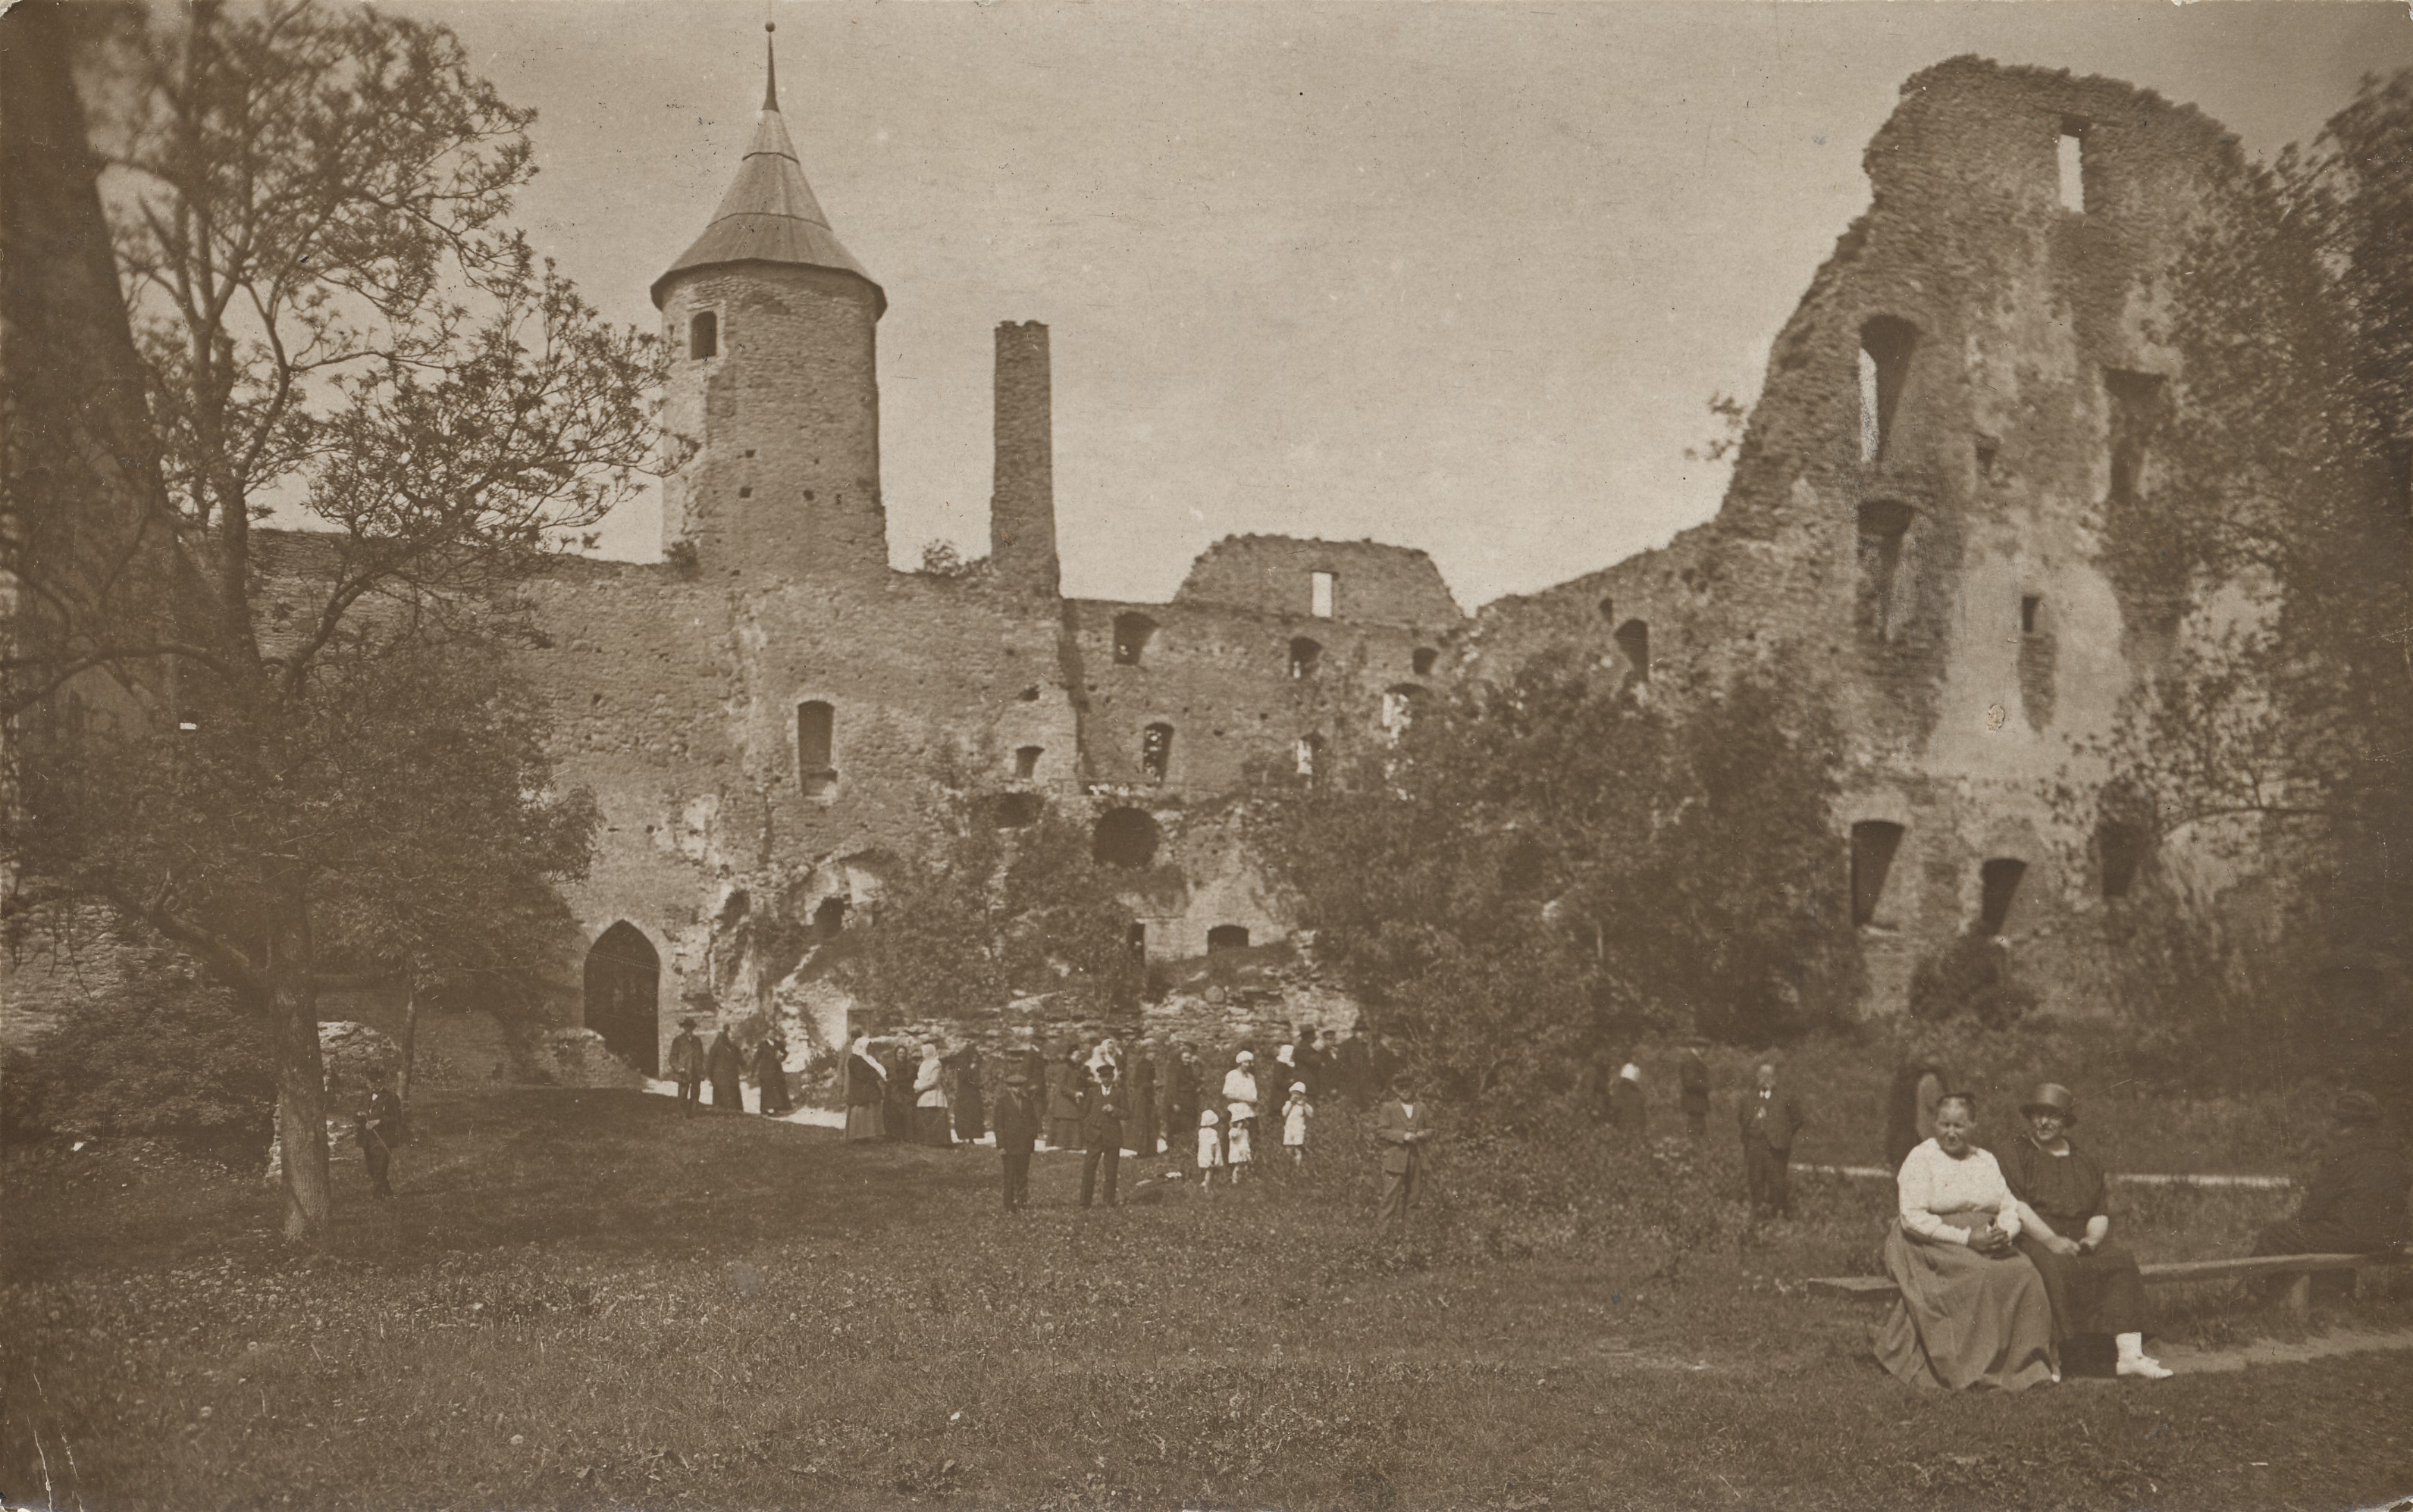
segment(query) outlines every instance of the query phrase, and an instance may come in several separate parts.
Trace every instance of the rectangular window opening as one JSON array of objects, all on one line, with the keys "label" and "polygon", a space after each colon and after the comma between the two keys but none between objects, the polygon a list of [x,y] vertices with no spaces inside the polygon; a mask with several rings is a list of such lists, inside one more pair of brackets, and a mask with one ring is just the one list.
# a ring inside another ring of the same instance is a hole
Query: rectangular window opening
[{"label": "rectangular window opening", "polygon": [[814,700],[799,704],[797,712],[798,762],[801,784],[807,795],[819,797],[827,793],[835,786],[836,775],[833,764],[834,743],[834,706],[824,701]]},{"label": "rectangular window opening", "polygon": [[1886,460],[1893,448],[1895,425],[1918,333],[1916,327],[1899,317],[1882,316],[1872,318],[1862,326],[1858,363],[1860,409],[1860,460],[1867,464]]},{"label": "rectangular window opening", "polygon": [[1014,774],[1017,780],[1029,781],[1034,777],[1040,758],[1043,754],[1043,748],[1035,745],[1026,745],[1016,749],[1014,756]]},{"label": "rectangular window opening", "polygon": [[1863,821],[1851,826],[1851,878],[1853,923],[1858,927],[1874,924],[1888,872],[1903,832],[1902,826],[1886,821]]},{"label": "rectangular window opening", "polygon": [[2107,369],[2102,375],[2109,411],[2110,499],[2126,504],[2139,498],[2147,486],[2152,446],[2163,416],[2166,381],[2160,374]]},{"label": "rectangular window opening", "polygon": [[708,359],[718,356],[718,320],[716,312],[706,311],[695,315],[691,319],[689,336],[690,358],[697,360]]},{"label": "rectangular window opening", "polygon": [[1310,572],[1310,615],[1319,618],[1334,618],[1336,611],[1336,577],[1332,572],[1318,570]]},{"label": "rectangular window opening", "polygon": [[2059,202],[2064,210],[2083,214],[2086,209],[2084,186],[2084,161],[2085,122],[2067,117],[2063,122],[2058,141]]},{"label": "rectangular window opening", "polygon": [[2010,859],[1987,859],[1981,866],[1981,908],[1977,932],[1989,936],[2000,935],[2006,928],[2025,868],[2025,862]]},{"label": "rectangular window opening", "polygon": [[2030,595],[2021,596],[2020,613],[2021,634],[2033,635],[2038,632],[2042,600],[2041,595]]}]

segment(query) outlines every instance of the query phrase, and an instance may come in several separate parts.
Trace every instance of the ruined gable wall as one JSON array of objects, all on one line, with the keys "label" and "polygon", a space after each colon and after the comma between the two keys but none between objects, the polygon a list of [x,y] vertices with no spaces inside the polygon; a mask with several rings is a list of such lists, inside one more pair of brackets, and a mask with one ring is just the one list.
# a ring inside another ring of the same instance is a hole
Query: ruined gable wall
[{"label": "ruined gable wall", "polygon": [[1336,580],[1335,618],[1415,628],[1454,626],[1463,615],[1436,565],[1424,551],[1369,541],[1342,542],[1274,536],[1251,535],[1224,537],[1197,557],[1174,599],[1177,604],[1214,604],[1270,614],[1310,615],[1310,578],[1317,571],[1333,573]]},{"label": "ruined gable wall", "polygon": [[[2169,639],[2139,629],[2144,607],[2111,582],[2099,558],[2111,490],[2108,370],[2170,374],[2171,359],[2145,337],[2158,276],[2177,253],[2206,172],[2236,151],[2213,123],[2123,84],[1958,58],[1917,76],[1866,155],[1875,203],[1843,238],[1778,339],[1724,507],[1712,525],[1662,552],[1486,613],[1479,639],[1494,667],[1558,638],[1598,643],[1597,598],[1607,593],[1653,614],[1653,659],[1690,653],[1727,676],[1771,636],[1808,649],[1847,735],[1845,797],[1837,815],[1838,866],[1849,868],[1849,825],[1864,818],[1905,826],[1874,922],[1861,931],[1869,1010],[1899,1011],[1915,961],[1947,943],[1978,916],[1981,862],[1997,857],[2027,863],[2006,936],[2055,1008],[2099,1009],[2102,899],[2089,820],[2054,812],[2045,791],[2051,781],[2101,782],[2085,742],[2106,733]],[[1859,368],[1863,331],[1882,316],[1917,330],[1882,457],[1863,461]],[[2084,213],[2061,207],[2056,156],[2065,124],[2084,129]],[[1905,518],[1888,592],[1880,590],[1883,521]],[[1667,595],[1689,581],[1704,591],[1671,610]]]}]

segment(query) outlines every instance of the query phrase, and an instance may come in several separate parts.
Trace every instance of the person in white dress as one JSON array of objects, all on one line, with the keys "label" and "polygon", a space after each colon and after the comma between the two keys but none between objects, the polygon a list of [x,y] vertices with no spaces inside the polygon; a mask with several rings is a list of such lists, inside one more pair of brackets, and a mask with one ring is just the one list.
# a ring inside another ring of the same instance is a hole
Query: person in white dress
[{"label": "person in white dress", "polygon": [[1253,1053],[1245,1050],[1238,1052],[1236,1063],[1223,1080],[1222,1094],[1226,1103],[1225,1158],[1232,1182],[1236,1185],[1252,1157],[1251,1147],[1260,1094],[1253,1072]]}]

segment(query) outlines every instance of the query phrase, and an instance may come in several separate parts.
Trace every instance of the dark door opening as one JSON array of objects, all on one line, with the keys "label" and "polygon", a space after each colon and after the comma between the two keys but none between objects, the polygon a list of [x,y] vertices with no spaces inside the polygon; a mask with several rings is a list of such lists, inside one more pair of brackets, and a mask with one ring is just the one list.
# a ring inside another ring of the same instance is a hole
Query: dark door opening
[{"label": "dark door opening", "polygon": [[648,1077],[659,1074],[659,954],[642,932],[624,920],[608,928],[590,948],[585,963],[584,1024],[601,1036],[607,1049]]}]

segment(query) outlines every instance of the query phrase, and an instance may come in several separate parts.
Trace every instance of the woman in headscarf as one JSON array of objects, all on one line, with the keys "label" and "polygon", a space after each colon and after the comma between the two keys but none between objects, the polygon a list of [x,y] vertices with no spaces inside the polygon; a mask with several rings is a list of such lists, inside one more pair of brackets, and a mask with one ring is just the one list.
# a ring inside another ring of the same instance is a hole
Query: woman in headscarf
[{"label": "woman in headscarf", "polygon": [[1884,1244],[1884,1269],[1899,1288],[1898,1299],[1872,1337],[1876,1357],[1888,1372],[1909,1384],[1951,1390],[1977,1387],[2015,1391],[2059,1379],[2050,1304],[2042,1277],[2015,1244],[2022,1227],[2019,1201],[2009,1189],[1992,1154],[1974,1144],[1974,1100],[1968,1094],[1948,1093],[1938,1105],[1936,1136],[1913,1149],[1898,1174],[1899,1219]]},{"label": "woman in headscarf", "polygon": [[851,1143],[885,1138],[886,1070],[874,1055],[868,1033],[858,1033],[851,1043],[844,1072],[846,1113],[844,1138]]},{"label": "woman in headscarf", "polygon": [[1252,1161],[1252,1142],[1259,1101],[1259,1091],[1252,1068],[1255,1058],[1253,1052],[1245,1049],[1236,1053],[1234,1065],[1223,1080],[1222,1094],[1226,1104],[1225,1156],[1233,1183],[1237,1185],[1245,1167]]},{"label": "woman in headscarf", "polygon": [[775,1022],[770,1026],[756,1051],[755,1069],[760,1088],[759,1109],[762,1115],[773,1117],[785,1115],[792,1109],[786,1079],[787,1044]]},{"label": "woman in headscarf", "polygon": [[944,1066],[936,1043],[926,1042],[921,1046],[921,1057],[913,1081],[916,1126],[919,1142],[937,1148],[952,1148],[951,1111],[943,1085]]},{"label": "woman in headscarf", "polygon": [[2099,1165],[2069,1140],[2066,1130],[2078,1121],[2073,1095],[2065,1086],[2043,1082],[2021,1108],[2030,1127],[2005,1147],[2000,1157],[2006,1183],[2021,1202],[2021,1231],[2017,1244],[2042,1276],[2050,1300],[2056,1343],[2065,1351],[2072,1339],[2110,1334],[2115,1343],[2117,1376],[2165,1379],[2173,1373],[2142,1352],[2143,1286],[2137,1262],[2124,1248],[2107,1242],[2110,1230],[2105,1175]]}]

